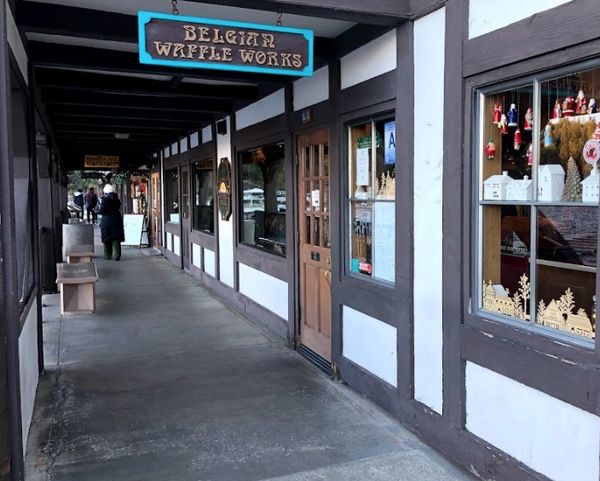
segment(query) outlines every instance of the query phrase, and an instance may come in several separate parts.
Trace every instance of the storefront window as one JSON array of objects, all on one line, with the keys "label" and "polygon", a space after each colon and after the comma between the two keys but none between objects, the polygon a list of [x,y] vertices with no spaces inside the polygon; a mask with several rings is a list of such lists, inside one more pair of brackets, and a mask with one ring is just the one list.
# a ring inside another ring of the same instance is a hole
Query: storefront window
[{"label": "storefront window", "polygon": [[179,215],[179,185],[178,168],[165,170],[165,210],[167,222],[175,223],[179,223],[180,220]]},{"label": "storefront window", "polygon": [[349,161],[350,183],[349,189],[350,247],[349,272],[360,276],[394,283],[395,277],[395,140],[396,134],[394,117],[380,120],[373,120],[349,127]]},{"label": "storefront window", "polygon": [[193,196],[194,201],[193,206],[193,229],[213,234],[214,232],[214,186],[213,163],[212,159],[207,161],[199,162],[193,164]]},{"label": "storefront window", "polygon": [[240,202],[243,214],[241,218],[240,239],[242,243],[258,247],[285,257],[286,249],[286,193],[284,163],[284,143],[275,143],[240,153],[241,197]]},{"label": "storefront window", "polygon": [[595,303],[598,224],[598,189],[600,176],[596,166],[600,151],[600,116],[597,112],[595,98],[600,98],[600,68],[550,79],[534,79],[528,84],[482,96],[480,108],[479,226],[480,286],[479,304],[481,309],[534,325],[561,331],[580,338],[595,338]]}]

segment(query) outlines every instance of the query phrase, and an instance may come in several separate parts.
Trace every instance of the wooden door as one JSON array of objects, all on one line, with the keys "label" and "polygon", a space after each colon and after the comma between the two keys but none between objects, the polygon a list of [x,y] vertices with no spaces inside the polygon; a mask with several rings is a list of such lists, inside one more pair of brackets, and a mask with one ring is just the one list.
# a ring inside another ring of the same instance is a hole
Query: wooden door
[{"label": "wooden door", "polygon": [[162,236],[161,207],[161,192],[160,173],[156,172],[151,174],[151,214],[150,212],[151,220],[151,226],[152,246],[156,248],[160,248]]},{"label": "wooden door", "polygon": [[181,167],[180,203],[181,241],[181,249],[182,265],[184,269],[189,270],[190,266],[190,248],[191,250],[189,235],[191,231],[190,224],[190,189],[189,166],[185,165]]},{"label": "wooden door", "polygon": [[298,166],[298,212],[300,291],[300,343],[331,362],[331,256],[330,233],[330,179],[329,132],[325,130],[298,137],[297,144]]}]

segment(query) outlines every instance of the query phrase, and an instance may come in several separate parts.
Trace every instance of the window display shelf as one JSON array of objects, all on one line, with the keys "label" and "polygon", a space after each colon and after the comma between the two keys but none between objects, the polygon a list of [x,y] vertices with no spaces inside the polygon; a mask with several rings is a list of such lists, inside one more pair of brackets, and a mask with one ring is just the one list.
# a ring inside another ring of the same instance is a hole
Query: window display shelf
[{"label": "window display shelf", "polygon": [[537,259],[537,264],[542,265],[564,269],[566,269],[583,272],[596,273],[597,269],[595,267],[587,266],[579,264],[575,264],[563,262],[550,261],[541,259]]},{"label": "window display shelf", "polygon": [[382,199],[374,198],[362,199],[351,197],[353,198],[349,198],[350,202],[384,202],[393,203],[396,201],[393,199]]},{"label": "window display shelf", "polygon": [[480,200],[479,205],[497,205],[504,206],[502,205],[513,206],[519,205],[528,206],[543,206],[570,207],[600,207],[600,204],[596,203],[576,202],[562,202],[528,201],[513,201],[509,200],[503,201]]}]

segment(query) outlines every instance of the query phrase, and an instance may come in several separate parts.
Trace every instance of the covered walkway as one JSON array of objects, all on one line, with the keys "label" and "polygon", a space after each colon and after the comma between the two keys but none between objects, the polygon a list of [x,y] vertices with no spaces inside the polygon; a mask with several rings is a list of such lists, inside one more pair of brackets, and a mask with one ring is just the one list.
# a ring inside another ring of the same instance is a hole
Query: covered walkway
[{"label": "covered walkway", "polygon": [[110,480],[178,481],[195,480],[383,480],[446,481],[471,479],[421,442],[380,409],[345,386],[331,381],[290,349],[226,307],[199,286],[196,281],[158,256],[149,256],[138,250],[128,249],[121,263],[96,259],[100,280],[97,286],[98,311],[92,316],[60,317],[57,295],[45,296],[46,375],[41,378],[27,454],[27,480],[81,481]]}]

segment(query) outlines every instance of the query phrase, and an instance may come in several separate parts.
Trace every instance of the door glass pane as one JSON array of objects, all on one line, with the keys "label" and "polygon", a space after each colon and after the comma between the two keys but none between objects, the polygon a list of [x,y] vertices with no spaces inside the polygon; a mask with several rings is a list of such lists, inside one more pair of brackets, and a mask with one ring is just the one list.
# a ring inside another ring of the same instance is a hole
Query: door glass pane
[{"label": "door glass pane", "polygon": [[322,175],[327,177],[328,175],[329,177],[329,149],[328,144],[324,144],[323,147],[323,158],[322,163],[323,167],[323,171]]},{"label": "door glass pane", "polygon": [[326,213],[329,212],[329,183],[328,179],[324,179],[322,182],[322,195],[321,197],[322,211]]},{"label": "door glass pane", "polygon": [[305,233],[305,240],[306,244],[311,244],[311,216],[307,214],[306,218]]},{"label": "door glass pane", "polygon": [[323,225],[323,243],[324,247],[330,248],[331,244],[330,240],[329,225],[329,218],[328,216],[324,216],[322,221]]},{"label": "door glass pane", "polygon": [[310,178],[310,148],[311,147],[307,146],[302,149],[302,153],[304,165],[304,177],[308,178],[309,176]]},{"label": "door glass pane", "polygon": [[320,175],[320,158],[319,145],[313,145],[312,148],[312,174],[310,174],[314,177],[319,177]]},{"label": "door glass pane", "polygon": [[311,191],[311,184],[309,180],[305,181],[305,207],[306,211],[310,211],[311,209],[312,200]]},{"label": "door glass pane", "polygon": [[320,218],[318,217],[314,217],[314,230],[313,245],[318,246],[320,246]]},{"label": "door glass pane", "polygon": [[312,207],[315,212],[320,212],[321,197],[320,186],[320,182],[319,180],[315,180],[314,182],[313,180],[313,189],[311,194],[312,202]]}]

